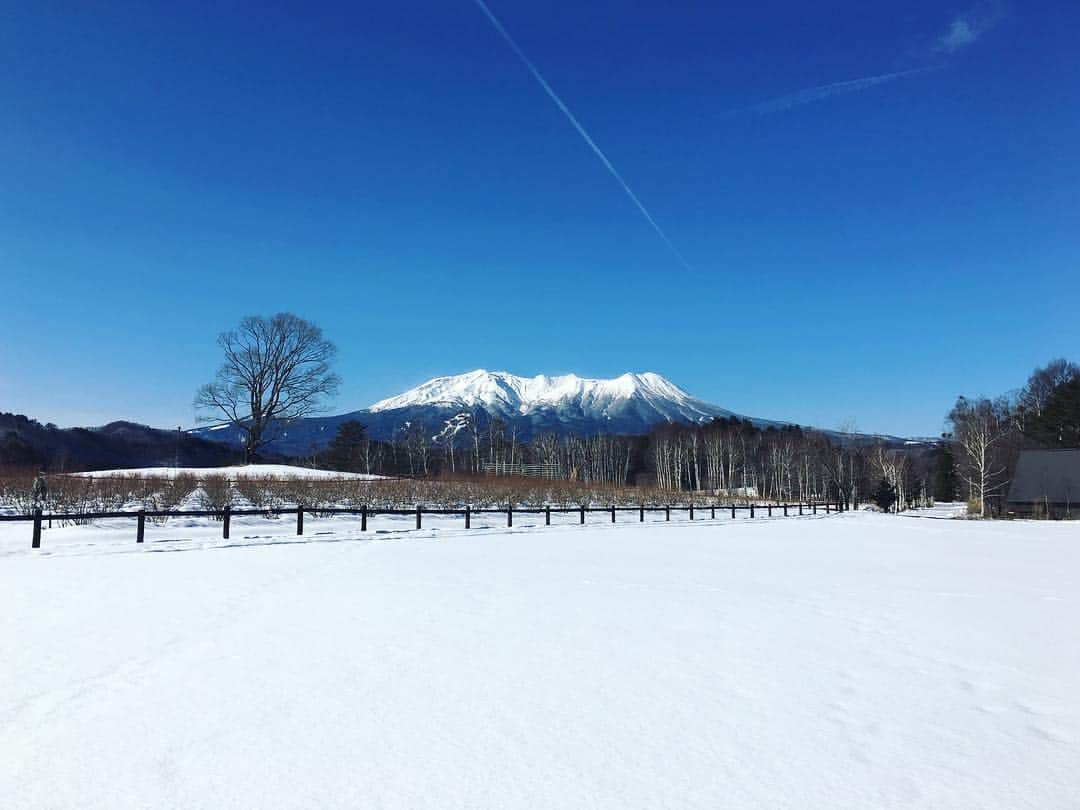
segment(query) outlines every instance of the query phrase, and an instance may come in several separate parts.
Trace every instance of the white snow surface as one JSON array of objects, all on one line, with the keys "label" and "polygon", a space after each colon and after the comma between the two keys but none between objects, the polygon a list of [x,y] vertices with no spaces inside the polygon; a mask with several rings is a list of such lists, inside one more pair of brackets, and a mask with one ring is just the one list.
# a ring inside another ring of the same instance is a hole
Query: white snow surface
[{"label": "white snow surface", "polygon": [[190,474],[197,478],[209,475],[223,476],[233,480],[240,478],[313,479],[380,479],[384,476],[326,470],[279,464],[252,464],[218,467],[159,467],[133,468],[76,473],[72,475],[99,478],[126,476],[134,476],[148,478],[173,478],[181,474]]},{"label": "white snow surface", "polygon": [[940,520],[851,512],[824,517],[576,526],[568,515],[548,529],[521,515],[514,530],[496,528],[498,515],[467,534],[455,518],[408,532],[409,519],[377,518],[366,536],[349,520],[309,520],[307,537],[295,538],[289,521],[235,520],[232,541],[221,541],[219,523],[148,526],[147,544],[135,546],[131,520],[47,530],[41,552],[30,551],[26,524],[0,524],[0,808],[822,808],[1063,809],[1080,804],[1080,533],[1076,524]]},{"label": "white snow surface", "polygon": [[368,409],[375,412],[415,406],[438,405],[465,408],[482,407],[497,413],[526,415],[542,408],[605,416],[613,404],[639,398],[670,418],[704,418],[731,413],[690,396],[676,385],[655,373],[627,373],[612,379],[589,379],[574,375],[522,377],[505,372],[479,369],[465,374],[435,378],[402,394],[373,404]]}]

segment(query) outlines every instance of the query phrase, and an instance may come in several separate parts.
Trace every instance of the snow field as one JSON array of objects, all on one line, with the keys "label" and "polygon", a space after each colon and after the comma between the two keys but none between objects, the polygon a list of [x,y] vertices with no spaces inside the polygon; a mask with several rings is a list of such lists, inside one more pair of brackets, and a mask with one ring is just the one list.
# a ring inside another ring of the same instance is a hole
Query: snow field
[{"label": "snow field", "polygon": [[[0,806],[7,808],[445,808],[449,807],[730,808],[1073,808],[1080,793],[1080,537],[1074,524],[988,523],[849,514],[830,518],[485,530],[439,529],[371,536],[311,536],[215,548],[177,539],[144,545],[86,542],[77,553],[46,555],[23,550],[0,561]],[[112,528],[71,527],[89,536]]]}]

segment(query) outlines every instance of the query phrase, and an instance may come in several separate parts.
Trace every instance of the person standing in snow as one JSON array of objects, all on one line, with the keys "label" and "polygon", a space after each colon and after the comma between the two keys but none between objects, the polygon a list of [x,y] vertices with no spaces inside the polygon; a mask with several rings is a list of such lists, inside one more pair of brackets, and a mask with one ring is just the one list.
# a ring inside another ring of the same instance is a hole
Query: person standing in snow
[{"label": "person standing in snow", "polygon": [[35,507],[41,507],[48,495],[48,487],[44,472],[40,470],[35,479],[32,490],[32,494]]}]

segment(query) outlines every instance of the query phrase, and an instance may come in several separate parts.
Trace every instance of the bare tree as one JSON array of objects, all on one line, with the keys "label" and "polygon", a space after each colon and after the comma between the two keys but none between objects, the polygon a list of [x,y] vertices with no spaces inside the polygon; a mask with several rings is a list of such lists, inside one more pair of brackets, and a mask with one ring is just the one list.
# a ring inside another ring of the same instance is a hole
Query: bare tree
[{"label": "bare tree", "polygon": [[214,380],[199,389],[194,402],[201,422],[209,422],[224,419],[243,430],[245,437],[245,461],[250,462],[283,422],[322,411],[325,398],[335,394],[340,383],[339,377],[331,371],[331,364],[336,354],[336,346],[326,339],[318,326],[289,313],[280,313],[268,318],[260,316],[246,316],[237,329],[222,333],[217,340],[226,357]]},{"label": "bare tree", "polygon": [[971,496],[977,499],[982,516],[988,516],[987,497],[1003,487],[1007,482],[1004,478],[1007,469],[1006,464],[998,457],[997,448],[1009,434],[1013,426],[1011,410],[1006,400],[991,401],[985,398],[971,401],[961,396],[948,416],[953,429],[952,434],[958,448],[962,471],[967,482]]}]

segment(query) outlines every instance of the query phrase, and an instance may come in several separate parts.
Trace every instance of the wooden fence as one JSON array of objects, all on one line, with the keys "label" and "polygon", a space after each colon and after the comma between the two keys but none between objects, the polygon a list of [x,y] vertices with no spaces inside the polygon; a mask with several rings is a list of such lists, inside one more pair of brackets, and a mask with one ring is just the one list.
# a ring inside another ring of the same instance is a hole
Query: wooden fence
[{"label": "wooden fence", "polygon": [[774,510],[785,517],[818,513],[819,507],[827,514],[845,511],[844,502],[796,503],[694,506],[635,506],[517,507],[509,503],[506,508],[428,508],[418,505],[413,509],[374,509],[363,506],[357,508],[331,507],[255,508],[233,509],[227,506],[220,510],[150,510],[80,513],[44,513],[38,508],[29,515],[0,515],[0,522],[32,522],[32,548],[40,548],[44,522],[57,521],[87,521],[99,519],[132,519],[136,521],[136,543],[144,543],[147,518],[196,517],[220,519],[222,523],[222,539],[230,539],[231,517],[238,516],[296,515],[296,535],[304,535],[304,516],[359,515],[361,519],[361,531],[367,531],[369,519],[379,516],[415,516],[416,529],[422,529],[424,515],[447,515],[464,517],[464,528],[471,529],[473,515],[492,514],[506,515],[507,527],[513,527],[514,515],[544,515],[546,526],[551,526],[551,514],[577,514],[581,525],[586,525],[586,514],[594,513],[610,514],[610,522],[615,524],[617,513],[637,513],[639,522],[644,523],[646,513],[664,513],[666,521],[670,521],[672,511],[688,511],[690,521],[706,512],[710,521],[729,512],[733,520],[739,511],[748,511],[750,519],[759,515],[774,516]]}]

